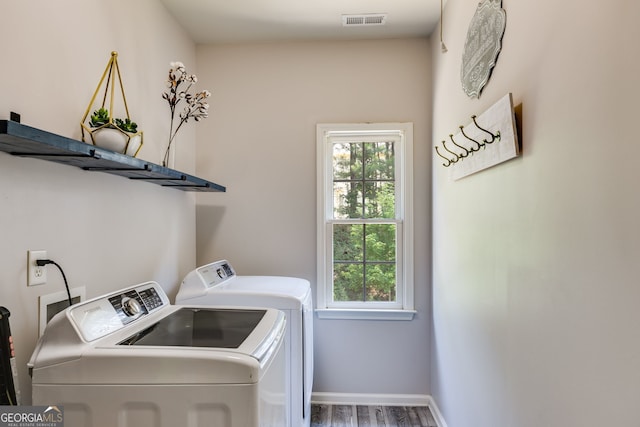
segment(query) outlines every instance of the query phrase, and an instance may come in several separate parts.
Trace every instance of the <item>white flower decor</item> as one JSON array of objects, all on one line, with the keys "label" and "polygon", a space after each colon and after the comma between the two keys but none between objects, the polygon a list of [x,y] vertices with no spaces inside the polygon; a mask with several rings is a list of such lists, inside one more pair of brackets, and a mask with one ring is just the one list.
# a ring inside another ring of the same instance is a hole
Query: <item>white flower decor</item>
[{"label": "white flower decor", "polygon": [[[169,140],[168,146],[163,159],[163,166],[167,167],[171,146],[178,131],[189,119],[193,118],[196,122],[208,117],[209,104],[205,101],[211,94],[207,89],[193,94],[188,91],[197,83],[197,77],[193,74],[188,74],[184,65],[182,62],[171,62],[167,83],[168,90],[162,94],[163,99],[166,99],[169,104],[171,115],[171,122]],[[184,109],[178,114],[179,120],[177,125],[174,130],[176,107],[183,99],[186,103]]]}]

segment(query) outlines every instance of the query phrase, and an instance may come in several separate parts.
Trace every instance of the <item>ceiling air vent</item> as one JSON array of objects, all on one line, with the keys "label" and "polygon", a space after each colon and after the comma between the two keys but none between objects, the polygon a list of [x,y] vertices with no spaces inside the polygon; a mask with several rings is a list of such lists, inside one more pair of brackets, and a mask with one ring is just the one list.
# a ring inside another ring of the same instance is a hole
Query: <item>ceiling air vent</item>
[{"label": "ceiling air vent", "polygon": [[342,15],[343,26],[364,26],[381,25],[385,25],[387,17],[387,14],[360,14],[356,15]]}]

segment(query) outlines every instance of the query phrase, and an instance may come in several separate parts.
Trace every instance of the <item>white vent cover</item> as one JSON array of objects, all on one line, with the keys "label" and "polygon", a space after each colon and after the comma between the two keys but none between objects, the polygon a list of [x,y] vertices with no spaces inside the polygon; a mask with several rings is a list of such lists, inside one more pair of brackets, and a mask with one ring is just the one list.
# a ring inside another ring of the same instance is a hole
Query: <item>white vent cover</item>
[{"label": "white vent cover", "polygon": [[358,14],[356,15],[342,15],[342,20],[343,26],[364,26],[381,25],[385,25],[387,17],[387,14]]}]

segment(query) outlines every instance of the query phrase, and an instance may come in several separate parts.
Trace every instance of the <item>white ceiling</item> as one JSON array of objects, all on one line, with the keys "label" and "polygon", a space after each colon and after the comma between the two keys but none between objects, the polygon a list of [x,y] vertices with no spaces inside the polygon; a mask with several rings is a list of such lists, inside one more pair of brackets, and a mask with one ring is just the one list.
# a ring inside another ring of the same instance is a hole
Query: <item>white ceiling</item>
[{"label": "white ceiling", "polygon": [[[271,41],[343,40],[396,38],[407,37],[426,37],[431,33],[439,20],[440,8],[440,0],[161,0],[169,11],[188,32],[195,41],[202,44]],[[371,14],[378,14],[382,13],[387,14],[386,24],[381,26],[360,26],[342,27],[342,14]]]}]

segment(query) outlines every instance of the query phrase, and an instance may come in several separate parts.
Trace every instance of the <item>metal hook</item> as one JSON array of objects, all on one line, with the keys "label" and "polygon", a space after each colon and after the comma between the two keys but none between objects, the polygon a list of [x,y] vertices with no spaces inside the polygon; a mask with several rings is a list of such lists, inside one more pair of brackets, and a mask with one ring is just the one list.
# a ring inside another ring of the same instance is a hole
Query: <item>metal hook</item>
[{"label": "metal hook", "polygon": [[451,160],[453,164],[459,161],[461,157],[456,153],[452,151],[447,148],[444,140],[443,139],[442,144],[443,148],[448,152],[454,156],[455,156],[455,159]]},{"label": "metal hook", "polygon": [[477,128],[487,133],[491,136],[491,141],[489,141],[485,139],[483,140],[486,144],[490,144],[494,142],[496,139],[500,140],[500,131],[498,131],[495,135],[486,129],[483,128],[479,126],[476,120],[476,116],[475,115],[471,116],[471,117]]},{"label": "metal hook", "polygon": [[462,158],[466,158],[471,152],[464,147],[458,144],[454,141],[453,136],[451,133],[449,136],[453,144],[461,149],[465,151],[465,154],[460,154],[461,159]]},{"label": "metal hook", "polygon": [[445,167],[449,167],[453,162],[448,158],[444,156],[439,152],[438,147],[439,146],[435,146],[436,153],[442,158],[446,160],[447,161],[446,165],[445,163],[441,164]]},{"label": "metal hook", "polygon": [[464,126],[459,126],[460,129],[463,136],[475,143],[477,146],[477,148],[471,148],[469,149],[473,152],[476,152],[480,150],[480,148],[486,147],[484,143],[480,143],[476,140],[472,138],[469,137],[464,131]]}]

